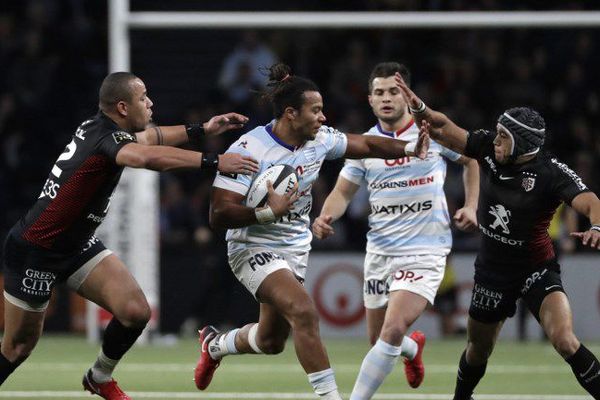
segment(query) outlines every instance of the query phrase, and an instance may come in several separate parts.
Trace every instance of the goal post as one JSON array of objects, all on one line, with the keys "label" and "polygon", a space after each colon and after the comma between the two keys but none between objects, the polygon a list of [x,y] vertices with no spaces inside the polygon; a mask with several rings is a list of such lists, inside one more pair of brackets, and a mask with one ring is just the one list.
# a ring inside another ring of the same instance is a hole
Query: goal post
[{"label": "goal post", "polygon": [[[131,12],[129,0],[109,0],[109,71],[130,71],[131,65],[130,29],[242,29],[246,28],[267,29],[433,29],[463,29],[468,28],[487,29],[510,28],[596,28],[600,26],[600,11],[542,11],[437,12],[209,12]],[[99,233],[106,243],[129,267],[147,296],[155,319],[159,311],[159,247],[158,216],[159,210],[157,173],[144,170],[126,169],[112,199],[111,210]],[[88,339],[98,340],[98,309],[88,302]],[[156,326],[156,318],[151,326]]]}]

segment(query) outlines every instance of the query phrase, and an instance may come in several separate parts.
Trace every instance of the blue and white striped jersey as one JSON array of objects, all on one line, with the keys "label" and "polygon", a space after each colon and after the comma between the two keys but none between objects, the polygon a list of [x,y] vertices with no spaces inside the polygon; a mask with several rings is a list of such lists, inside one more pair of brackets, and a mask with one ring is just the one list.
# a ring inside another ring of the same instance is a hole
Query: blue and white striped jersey
[{"label": "blue and white striped jersey", "polygon": [[[417,255],[424,254],[447,255],[452,245],[449,216],[443,187],[446,174],[446,162],[444,157],[454,161],[459,159],[460,155],[432,141],[426,160],[421,160],[415,157],[405,157],[400,159],[386,160],[369,158],[361,160],[347,160],[340,174],[343,178],[360,185],[365,181],[369,192],[370,209],[369,222],[370,230],[367,235],[367,252],[388,256]],[[386,136],[408,141],[416,140],[418,136],[418,129],[413,121],[406,129],[395,132],[384,132],[379,124],[369,130],[365,135]]]},{"label": "blue and white striped jersey", "polygon": [[295,205],[295,209],[274,224],[261,225],[257,224],[227,231],[226,237],[230,254],[251,246],[265,246],[285,249],[292,252],[309,252],[312,234],[309,228],[309,215],[312,205],[311,189],[318,176],[324,160],[344,157],[347,145],[346,135],[330,127],[322,126],[315,139],[307,142],[299,148],[294,148],[282,142],[272,133],[272,124],[264,126],[260,126],[243,135],[231,145],[227,152],[239,153],[253,157],[260,162],[259,172],[253,176],[237,174],[232,176],[219,173],[215,179],[213,186],[241,194],[246,195],[254,177],[272,165],[287,164],[294,167],[299,177],[299,198]]}]

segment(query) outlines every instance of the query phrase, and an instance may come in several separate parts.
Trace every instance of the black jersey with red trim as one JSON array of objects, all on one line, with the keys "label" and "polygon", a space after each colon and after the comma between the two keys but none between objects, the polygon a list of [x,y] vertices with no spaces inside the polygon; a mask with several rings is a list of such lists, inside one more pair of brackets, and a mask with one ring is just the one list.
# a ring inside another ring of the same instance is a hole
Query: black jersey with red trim
[{"label": "black jersey with red trim", "polygon": [[579,194],[589,190],[578,175],[562,162],[542,153],[527,163],[503,165],[496,162],[494,154],[494,143],[495,133],[484,130],[470,132],[464,155],[477,159],[480,167],[480,191],[477,217],[480,230],[482,234],[482,243],[476,261],[477,273],[497,279],[514,279],[527,273],[543,263],[556,259],[548,232],[548,226],[558,206],[563,202],[570,205],[572,200]]},{"label": "black jersey with red trim", "polygon": [[116,165],[116,156],[121,147],[136,140],[135,135],[121,130],[118,125],[99,110],[97,115],[83,122],[76,130],[64,151],[58,158],[49,175],[36,202],[23,218],[19,220],[12,230],[13,235],[39,247],[58,252],[70,252],[79,250],[94,233],[107,214],[111,196],[120,178],[123,167]]}]

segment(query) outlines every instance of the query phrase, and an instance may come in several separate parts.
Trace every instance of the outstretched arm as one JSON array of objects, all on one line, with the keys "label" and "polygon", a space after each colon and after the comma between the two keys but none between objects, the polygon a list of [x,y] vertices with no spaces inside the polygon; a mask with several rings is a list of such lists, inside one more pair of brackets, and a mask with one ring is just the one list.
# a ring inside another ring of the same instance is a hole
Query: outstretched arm
[{"label": "outstretched arm", "polygon": [[417,142],[409,142],[393,139],[367,135],[347,134],[348,142],[345,155],[346,158],[355,159],[372,158],[393,159],[408,156],[416,156],[421,159],[426,159],[430,143],[429,134],[421,130]]},{"label": "outstretched arm", "polygon": [[324,239],[335,234],[331,224],[342,216],[345,212],[350,202],[360,186],[340,176],[337,181],[335,187],[327,197],[323,205],[320,215],[313,221],[312,229],[315,236],[319,239]]},{"label": "outstretched arm", "polygon": [[119,150],[116,156],[116,163],[121,166],[126,166],[134,168],[141,168],[158,171],[164,171],[182,169],[207,168],[217,169],[222,172],[229,173],[239,173],[249,175],[258,171],[258,163],[253,158],[235,153],[228,153],[219,155],[212,153],[202,153],[194,151],[181,149],[169,146],[146,146],[133,142],[125,145]]},{"label": "outstretched arm", "polygon": [[395,79],[401,91],[418,126],[422,125],[423,121],[427,121],[430,125],[430,136],[437,142],[443,146],[464,155],[468,134],[466,130],[458,126],[444,114],[428,108],[425,104],[407,85],[400,74],[396,72]]},{"label": "outstretched arm", "polygon": [[575,210],[589,218],[591,225],[590,229],[582,232],[572,232],[570,235],[581,240],[583,245],[600,250],[600,201],[596,195],[592,192],[585,192],[576,196],[571,203],[571,205]]},{"label": "outstretched arm", "polygon": [[212,117],[209,121],[202,124],[194,124],[170,126],[155,126],[136,133],[137,140],[139,144],[148,145],[157,145],[178,146],[200,138],[204,135],[210,136],[217,135],[229,130],[242,128],[249,119],[244,116],[233,112]]}]

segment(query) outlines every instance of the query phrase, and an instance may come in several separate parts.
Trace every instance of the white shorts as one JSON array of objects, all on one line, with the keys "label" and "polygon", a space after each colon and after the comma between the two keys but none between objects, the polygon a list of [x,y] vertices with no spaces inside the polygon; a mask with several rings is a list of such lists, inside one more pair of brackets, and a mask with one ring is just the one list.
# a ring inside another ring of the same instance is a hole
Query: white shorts
[{"label": "white shorts", "polygon": [[446,256],[432,255],[386,256],[370,253],[366,254],[364,268],[364,303],[366,308],[371,309],[384,308],[387,304],[390,291],[405,290],[415,293],[427,299],[433,305],[435,296],[443,278],[446,261]]},{"label": "white shorts", "polygon": [[305,278],[309,252],[297,253],[289,253],[266,247],[252,247],[229,254],[229,263],[232,270],[237,279],[256,297],[256,293],[260,285],[267,276],[280,269],[288,269],[302,282]]}]

